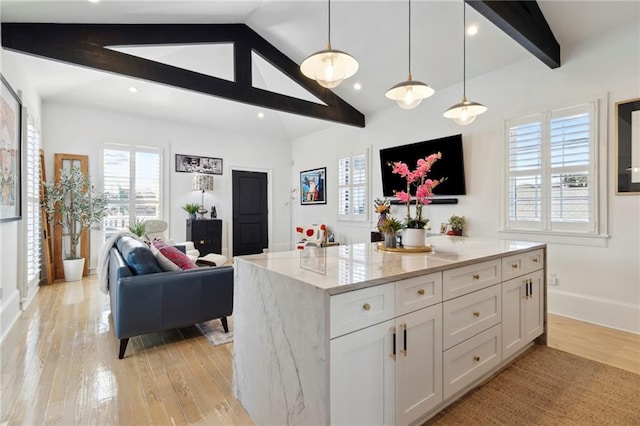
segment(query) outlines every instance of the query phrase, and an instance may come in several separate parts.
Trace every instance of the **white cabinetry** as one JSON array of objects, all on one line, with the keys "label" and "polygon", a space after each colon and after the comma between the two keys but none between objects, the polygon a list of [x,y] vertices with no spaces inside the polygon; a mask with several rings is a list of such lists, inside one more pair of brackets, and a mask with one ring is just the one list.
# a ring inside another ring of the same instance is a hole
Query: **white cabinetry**
[{"label": "white cabinetry", "polygon": [[527,344],[543,333],[544,329],[544,274],[542,269],[502,283],[502,313],[503,317],[502,326],[503,359],[507,359],[517,352]]}]

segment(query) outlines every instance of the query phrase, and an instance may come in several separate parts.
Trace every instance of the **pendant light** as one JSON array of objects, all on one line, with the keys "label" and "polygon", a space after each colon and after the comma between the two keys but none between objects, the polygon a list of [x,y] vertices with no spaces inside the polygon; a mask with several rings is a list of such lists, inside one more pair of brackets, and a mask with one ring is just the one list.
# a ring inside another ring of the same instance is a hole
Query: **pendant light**
[{"label": "pendant light", "polygon": [[463,0],[463,84],[463,97],[461,102],[452,106],[444,112],[443,116],[446,118],[450,118],[460,125],[467,125],[473,122],[477,115],[484,113],[487,109],[484,105],[474,102],[468,101],[466,97],[466,5]]},{"label": "pendant light", "polygon": [[433,95],[434,91],[429,85],[422,82],[413,80],[411,70],[411,0],[408,3],[409,9],[408,42],[408,63],[409,67],[408,80],[395,85],[386,92],[385,96],[390,99],[396,101],[401,108],[409,110],[415,108],[421,103],[423,99],[427,98]]},{"label": "pendant light", "polygon": [[331,1],[328,0],[328,45],[326,50],[322,50],[315,53],[306,58],[300,65],[301,72],[307,77],[316,80],[322,87],[329,88],[337,87],[343,80],[352,76],[357,72],[359,65],[356,59],[350,55],[342,51],[332,49],[331,42]]}]

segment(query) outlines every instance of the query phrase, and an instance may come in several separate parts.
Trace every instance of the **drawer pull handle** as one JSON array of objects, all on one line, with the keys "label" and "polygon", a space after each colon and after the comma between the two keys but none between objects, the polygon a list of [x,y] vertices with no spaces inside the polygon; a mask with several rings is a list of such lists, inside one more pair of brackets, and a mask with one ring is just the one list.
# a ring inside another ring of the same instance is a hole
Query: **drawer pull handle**
[{"label": "drawer pull handle", "polygon": [[362,308],[366,311],[369,311],[371,307],[370,304],[366,303],[365,303]]},{"label": "drawer pull handle", "polygon": [[517,269],[518,268],[518,264],[517,263],[513,263],[515,264],[512,264],[512,268]]},{"label": "drawer pull handle", "polygon": [[392,354],[390,355],[393,360],[395,361],[396,359],[396,328],[392,326],[391,328],[392,334]]},{"label": "drawer pull handle", "polygon": [[421,296],[425,294],[425,290],[424,289],[420,289],[417,291],[418,295],[422,295]]},{"label": "drawer pull handle", "polygon": [[206,242],[204,240],[200,240],[200,244],[204,244]]},{"label": "drawer pull handle", "polygon": [[473,277],[475,280],[479,280],[480,276],[479,274],[474,274]]},{"label": "drawer pull handle", "polygon": [[480,361],[480,357],[478,356],[474,356],[474,361],[478,362]]},{"label": "drawer pull handle", "polygon": [[534,258],[531,260],[535,263],[539,262],[538,261],[538,258]]},{"label": "drawer pull handle", "polygon": [[475,317],[479,317],[480,316],[480,312],[473,312],[473,314]]}]

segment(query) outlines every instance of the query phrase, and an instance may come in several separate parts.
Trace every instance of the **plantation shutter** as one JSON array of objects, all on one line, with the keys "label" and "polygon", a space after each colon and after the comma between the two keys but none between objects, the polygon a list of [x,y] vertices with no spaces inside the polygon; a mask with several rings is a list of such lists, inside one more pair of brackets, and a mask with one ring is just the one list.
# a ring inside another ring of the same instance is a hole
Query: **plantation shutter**
[{"label": "plantation shutter", "polygon": [[338,220],[363,221],[367,219],[368,206],[367,194],[368,172],[368,150],[360,153],[352,153],[341,156],[338,160]]},{"label": "plantation shutter", "polygon": [[27,282],[30,287],[40,281],[41,259],[41,213],[39,200],[40,192],[40,140],[38,132],[30,120],[27,127],[26,172],[27,187],[26,192],[27,207],[26,222],[27,234],[26,245],[27,251],[26,262]]}]

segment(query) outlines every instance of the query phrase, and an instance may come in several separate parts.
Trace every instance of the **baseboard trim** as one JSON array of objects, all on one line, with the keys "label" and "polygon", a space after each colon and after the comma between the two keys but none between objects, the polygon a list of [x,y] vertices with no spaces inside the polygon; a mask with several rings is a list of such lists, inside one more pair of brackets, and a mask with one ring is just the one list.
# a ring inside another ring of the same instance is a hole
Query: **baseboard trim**
[{"label": "baseboard trim", "polygon": [[20,315],[20,293],[16,289],[2,304],[0,308],[0,342],[2,342],[9,332],[19,317]]},{"label": "baseboard trim", "polygon": [[548,288],[548,294],[547,301],[549,313],[555,314],[590,323],[631,333],[640,334],[640,306],[636,305],[603,298],[582,295]]}]

